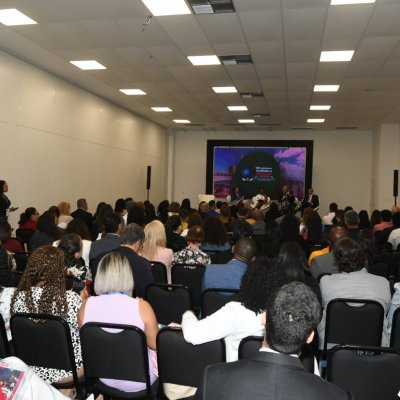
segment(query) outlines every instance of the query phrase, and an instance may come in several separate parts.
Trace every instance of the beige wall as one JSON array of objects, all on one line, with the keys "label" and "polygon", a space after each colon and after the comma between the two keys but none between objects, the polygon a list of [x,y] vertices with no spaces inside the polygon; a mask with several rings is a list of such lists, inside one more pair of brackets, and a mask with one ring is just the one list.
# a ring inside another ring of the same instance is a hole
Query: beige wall
[{"label": "beige wall", "polygon": [[157,203],[166,195],[166,166],[168,138],[164,129],[72,85],[0,51],[0,86],[2,90],[0,98],[0,179],[5,179],[9,185],[9,196],[14,206],[21,207],[9,220],[14,227],[20,212],[29,206],[36,206],[40,212],[63,200],[70,202],[74,210],[78,197],[86,197],[93,212],[99,200],[114,203],[117,198],[130,196],[142,200],[146,198],[145,182],[147,165],[152,165],[153,181],[150,199]]},{"label": "beige wall", "polygon": [[174,133],[174,141],[173,194],[173,198],[179,201],[188,196],[195,206],[197,202],[197,194],[205,192],[206,178],[206,156],[207,140],[225,139],[240,140],[314,140],[313,177],[313,186],[321,201],[320,214],[325,215],[330,202],[335,201],[341,208],[351,204],[356,210],[365,209],[369,210],[371,201],[372,138],[372,131],[318,131],[314,130],[306,131],[272,131],[258,132],[242,130],[238,131],[209,132],[204,131],[181,131]]}]

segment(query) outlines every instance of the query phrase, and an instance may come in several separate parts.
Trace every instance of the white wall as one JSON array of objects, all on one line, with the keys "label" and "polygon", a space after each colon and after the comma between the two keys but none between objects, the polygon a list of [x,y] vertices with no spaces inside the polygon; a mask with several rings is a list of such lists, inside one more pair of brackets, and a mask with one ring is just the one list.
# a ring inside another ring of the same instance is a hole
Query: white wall
[{"label": "white wall", "polygon": [[166,165],[168,138],[164,129],[51,75],[0,51],[0,85],[2,89],[0,99],[0,178],[8,181],[10,198],[13,206],[20,206],[19,210],[12,215],[10,221],[14,227],[20,212],[29,206],[35,206],[41,212],[63,200],[69,202],[74,210],[79,197],[87,198],[90,210],[94,210],[99,201],[114,203],[117,198],[130,196],[142,200],[146,198],[146,165],[152,165],[152,188],[149,199],[156,203],[163,199],[166,193]]},{"label": "white wall", "polygon": [[186,197],[190,198],[193,204],[197,205],[197,194],[205,192],[206,178],[206,162],[207,140],[240,140],[314,140],[313,175],[312,180],[315,193],[319,195],[321,203],[320,214],[324,215],[328,208],[329,202],[336,201],[341,209],[350,204],[357,210],[364,209],[370,210],[371,196],[372,142],[372,131],[314,131],[270,131],[258,132],[241,130],[237,131],[210,132],[204,131],[185,131],[174,132],[174,176],[172,193],[175,200],[179,201]]}]

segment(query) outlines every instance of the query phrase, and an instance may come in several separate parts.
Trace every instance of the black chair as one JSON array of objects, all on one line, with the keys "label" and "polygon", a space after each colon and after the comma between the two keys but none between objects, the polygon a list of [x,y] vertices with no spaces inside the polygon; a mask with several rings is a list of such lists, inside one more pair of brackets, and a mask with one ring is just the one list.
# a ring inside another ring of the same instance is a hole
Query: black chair
[{"label": "black chair", "polygon": [[390,269],[388,265],[382,262],[374,264],[368,266],[368,272],[375,275],[380,276],[387,278],[389,277]]},{"label": "black chair", "polygon": [[154,283],[159,283],[166,284],[168,283],[167,276],[167,271],[166,267],[162,262],[154,261],[150,261],[152,271],[154,279]]},{"label": "black chair", "polygon": [[200,310],[201,302],[202,282],[205,269],[205,266],[200,264],[189,265],[185,264],[173,264],[171,271],[171,279],[173,284],[180,284],[187,287],[192,294],[193,298],[193,306],[196,311]]},{"label": "black chair", "polygon": [[225,343],[223,339],[205,343],[200,345],[193,345],[185,341],[181,329],[167,327],[160,330],[157,336],[157,353],[160,387],[161,390],[163,383],[169,383],[186,386],[197,387],[200,385],[204,369],[208,365],[216,363],[225,362],[226,358],[225,347]]},{"label": "black chair", "polygon": [[[239,345],[238,352],[238,356],[239,360],[252,358],[256,356],[260,349],[264,338],[261,336],[249,336],[242,339]],[[299,357],[305,369],[310,373],[314,373],[314,367],[315,353],[311,345],[307,344],[303,348],[300,357]]]},{"label": "black chair", "polygon": [[352,393],[355,400],[392,400],[398,398],[399,388],[400,354],[399,350],[379,347],[359,346],[337,346],[328,351],[328,359],[327,380]]},{"label": "black chair", "polygon": [[201,317],[204,318],[212,314],[217,311],[230,301],[234,301],[238,292],[238,290],[234,289],[214,288],[210,288],[202,292],[201,297]]},{"label": "black chair", "polygon": [[400,252],[395,251],[397,252],[385,252],[381,253],[382,261],[389,266],[389,276],[396,276],[398,270],[398,266],[400,263]]},{"label": "black chair", "polygon": [[35,232],[35,230],[18,228],[17,230],[16,228],[16,236],[25,246],[25,248],[29,250],[29,243],[32,236]]},{"label": "black chair", "polygon": [[11,355],[10,348],[6,332],[5,323],[3,318],[1,314],[0,315],[0,359],[5,358],[10,356]]},{"label": "black chair", "polygon": [[15,261],[17,266],[16,269],[17,271],[24,272],[30,256],[32,254],[29,252],[17,252],[13,254],[13,257]]},{"label": "black chair", "polygon": [[344,344],[355,345],[380,346],[381,344],[384,316],[384,310],[381,304],[376,301],[364,299],[345,299],[341,298],[331,300],[327,305],[324,344],[324,351],[326,351],[329,344]]},{"label": "black chair", "polygon": [[390,339],[390,347],[393,348],[400,348],[400,307],[395,310],[395,311],[393,315],[392,326],[391,334]]},{"label": "black chair", "polygon": [[187,287],[180,285],[156,284],[147,285],[145,292],[145,298],[151,305],[156,315],[158,323],[165,325],[167,325],[172,322],[179,323],[180,325],[182,318],[182,314],[186,311],[192,309],[192,297],[190,292]]},{"label": "black chair", "polygon": [[[80,331],[81,342],[86,389],[90,392],[94,391],[105,395],[106,398],[131,399],[143,398],[154,399],[158,381],[151,384],[150,379],[148,353],[146,337],[143,331],[135,326],[116,324],[90,322],[83,325]],[[145,383],[147,389],[137,392],[124,392],[106,385],[101,382],[99,378],[122,380],[127,380]]]},{"label": "black chair", "polygon": [[75,387],[80,394],[81,386],[78,379],[70,330],[67,322],[60,317],[46,314],[28,313],[17,313],[12,316],[10,320],[10,324],[13,341],[14,351],[14,355],[20,358],[27,364],[32,366],[57,369],[72,372],[73,381],[70,383],[54,383],[53,386],[57,388],[66,388]]}]

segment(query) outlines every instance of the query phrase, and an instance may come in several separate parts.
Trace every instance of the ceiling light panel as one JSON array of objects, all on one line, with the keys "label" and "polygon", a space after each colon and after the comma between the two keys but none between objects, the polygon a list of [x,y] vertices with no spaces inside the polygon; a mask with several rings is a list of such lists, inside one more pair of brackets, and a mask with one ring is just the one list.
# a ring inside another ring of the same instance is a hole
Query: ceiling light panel
[{"label": "ceiling light panel", "polygon": [[215,55],[207,55],[203,56],[189,56],[187,57],[191,63],[195,66],[212,65],[219,65],[221,64],[219,58]]},{"label": "ceiling light panel", "polygon": [[325,119],[309,119],[308,118],[307,123],[324,123],[325,121]]},{"label": "ceiling light panel", "polygon": [[106,67],[99,63],[95,60],[78,60],[76,61],[70,61],[70,63],[83,70],[97,70],[106,69]]},{"label": "ceiling light panel", "polygon": [[163,16],[180,15],[184,15],[191,14],[190,8],[189,8],[184,0],[142,0],[142,1],[152,14],[154,16]]},{"label": "ceiling light panel", "polygon": [[191,122],[190,120],[184,119],[175,119],[172,121],[178,124],[190,124]]},{"label": "ceiling light panel", "polygon": [[244,124],[250,124],[255,123],[255,120],[253,119],[238,119],[238,122]]},{"label": "ceiling light panel", "polygon": [[315,85],[314,88],[314,92],[336,92],[339,90],[340,86],[341,85]]},{"label": "ceiling light panel", "polygon": [[173,112],[171,111],[173,110],[168,107],[151,107],[152,110],[156,112]]},{"label": "ceiling light panel", "polygon": [[354,54],[354,50],[349,50],[345,51],[322,51],[321,54],[320,58],[320,62],[346,62],[351,61],[352,58]]},{"label": "ceiling light panel", "polygon": [[331,105],[311,105],[310,108],[310,110],[318,111],[329,110],[331,109]]},{"label": "ceiling light panel", "polygon": [[120,93],[121,92],[127,95],[145,95],[148,94],[140,89],[120,89]]},{"label": "ceiling light panel", "polygon": [[5,25],[7,26],[28,25],[33,24],[37,24],[37,22],[27,16],[16,9],[3,9],[1,10],[0,11],[0,22]]},{"label": "ceiling light panel", "polygon": [[243,92],[239,94],[241,95],[240,96],[245,99],[249,99],[254,98],[264,97],[264,96],[263,92],[254,92],[252,93],[248,92],[248,93]]},{"label": "ceiling light panel", "polygon": [[247,106],[229,106],[227,107],[229,111],[246,111],[248,110]]},{"label": "ceiling light panel", "polygon": [[224,86],[222,87],[212,87],[213,91],[216,93],[237,93],[237,89],[233,86]]},{"label": "ceiling light panel", "polygon": [[366,4],[375,3],[376,0],[331,0],[331,5],[343,5],[360,4]]}]

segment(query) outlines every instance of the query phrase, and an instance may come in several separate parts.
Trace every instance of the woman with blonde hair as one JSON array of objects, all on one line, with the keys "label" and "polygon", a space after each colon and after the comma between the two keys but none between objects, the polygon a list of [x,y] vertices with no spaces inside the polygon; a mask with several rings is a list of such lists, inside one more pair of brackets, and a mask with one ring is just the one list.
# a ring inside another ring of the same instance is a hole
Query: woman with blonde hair
[{"label": "woman with blonde hair", "polygon": [[71,209],[70,204],[71,203],[65,202],[64,201],[59,203],[58,207],[60,211],[60,215],[58,219],[58,227],[64,229],[66,228],[68,224],[73,218],[70,214]]},{"label": "woman with blonde hair", "polygon": [[166,248],[167,239],[166,241],[166,234],[164,226],[159,220],[154,220],[144,227],[145,238],[142,249],[140,254],[148,260],[162,262],[166,266],[167,270],[167,275],[169,284],[171,281],[171,268],[173,253],[172,249]]},{"label": "woman with blonde hair", "polygon": [[[93,296],[89,298],[83,303],[78,315],[78,324],[81,326],[88,322],[112,323],[137,326],[145,333],[147,341],[150,371],[150,380],[152,384],[156,380],[155,371],[155,360],[156,338],[158,331],[158,324],[153,310],[148,302],[138,297],[134,298],[130,296],[134,287],[134,281],[131,267],[127,258],[122,254],[118,252],[111,252],[103,257],[100,261],[97,272],[94,286],[97,296]],[[146,385],[144,382],[139,382],[110,379],[100,379],[104,384],[122,391],[129,392],[137,392],[145,389]]]}]

